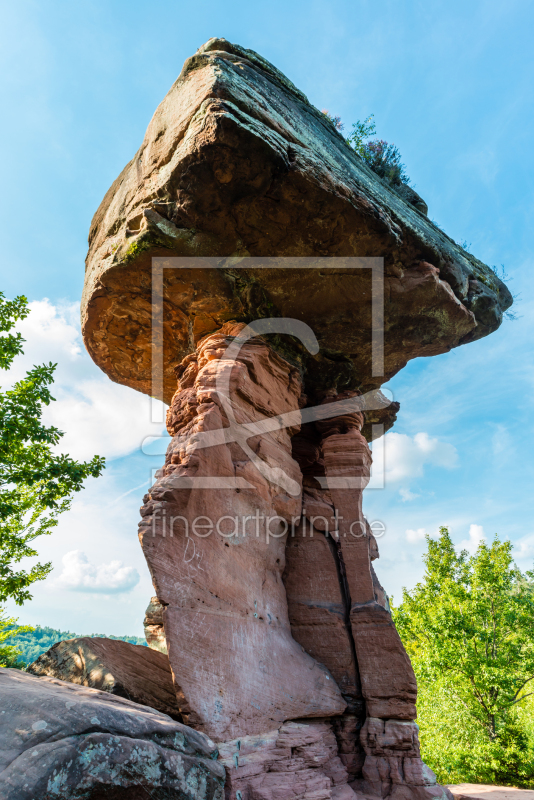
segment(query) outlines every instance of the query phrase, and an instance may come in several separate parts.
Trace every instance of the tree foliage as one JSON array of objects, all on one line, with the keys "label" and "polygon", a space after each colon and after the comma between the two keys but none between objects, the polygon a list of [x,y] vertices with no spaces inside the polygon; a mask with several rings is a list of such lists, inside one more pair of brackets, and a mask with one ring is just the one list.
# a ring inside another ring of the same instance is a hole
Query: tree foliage
[{"label": "tree foliage", "polygon": [[[37,563],[27,569],[20,567],[21,560],[39,555],[31,544],[38,536],[49,533],[57,524],[59,514],[70,508],[72,495],[83,488],[83,482],[88,476],[99,477],[104,467],[104,459],[96,456],[89,462],[78,462],[64,454],[57,454],[54,449],[64,434],[56,428],[42,425],[43,406],[48,406],[54,399],[49,390],[56,365],[50,363],[34,367],[10,389],[0,393],[0,603],[11,597],[19,605],[31,597],[29,586],[36,581],[44,579],[51,570],[51,563]],[[0,337],[0,368],[8,370],[16,356],[23,352],[23,340],[20,333],[11,332],[17,321],[25,318],[29,312],[26,298],[21,296],[9,301],[0,294]]]},{"label": "tree foliage", "polygon": [[[0,667],[8,667],[21,669],[25,666],[25,662],[21,658],[21,651],[14,643],[6,644],[9,639],[13,639],[17,631],[15,618],[6,616],[4,610],[0,608]],[[33,632],[33,629],[29,626],[19,626],[18,630],[22,634]]]},{"label": "tree foliage", "polygon": [[[374,115],[370,115],[363,122],[359,120],[352,125],[352,131],[346,141],[377,175],[394,186],[402,184],[409,184],[410,180],[407,174],[398,149],[395,145],[382,139],[369,139],[376,134],[376,125],[373,119]],[[322,112],[339,133],[343,130],[344,126],[339,116],[332,116],[327,109]]]},{"label": "tree foliage", "polygon": [[374,115],[372,114],[362,122],[359,120],[351,126],[353,129],[346,142],[364,159],[366,155],[366,144],[368,139],[376,133],[376,125],[373,119]]},{"label": "tree foliage", "polygon": [[437,541],[427,536],[424,580],[409,592],[404,590],[401,604],[394,612],[395,622],[412,661],[419,683],[419,716],[423,756],[441,780],[450,783],[468,781],[530,785],[534,780],[534,758],[526,720],[534,689],[534,609],[531,573],[522,574],[512,561],[512,543],[495,538],[492,544],[481,543],[475,555],[456,552],[447,528],[442,527]]}]

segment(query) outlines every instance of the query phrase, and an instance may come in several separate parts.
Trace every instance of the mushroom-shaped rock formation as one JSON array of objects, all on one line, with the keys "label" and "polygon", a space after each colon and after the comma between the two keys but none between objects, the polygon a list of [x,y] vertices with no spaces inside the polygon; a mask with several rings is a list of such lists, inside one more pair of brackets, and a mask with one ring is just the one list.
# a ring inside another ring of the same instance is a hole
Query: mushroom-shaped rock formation
[{"label": "mushroom-shaped rock formation", "polygon": [[373,173],[330,123],[285,76],[255,52],[213,38],[190,59],[152,119],[139,152],[109,190],[92,223],[82,310],[84,339],[94,361],[114,380],[167,401],[170,441],[164,465],[143,501],[140,538],[156,591],[145,620],[152,644],[168,652],[182,719],[219,741],[229,798],[304,796],[349,800],[357,794],[422,800],[447,795],[420,759],[415,719],[416,681],[391,617],[387,597],[372,567],[379,549],[362,511],[362,492],[370,478],[371,456],[367,443],[393,424],[399,406],[375,391],[412,358],[442,353],[497,330],[512,297],[497,276],[427,219],[425,203],[408,187],[393,187]]},{"label": "mushroom-shaped rock formation", "polygon": [[351,382],[366,389],[378,382],[370,371],[371,275],[368,269],[323,269],[293,270],[238,268],[243,257],[311,258],[322,257],[384,257],[384,378],[389,378],[413,357],[438,354],[494,331],[512,300],[508,290],[491,270],[459,246],[368,168],[331,124],[284,75],[258,54],[220,39],[211,39],[186,61],[181,74],[153,116],[140,149],[108,191],[92,222],[81,319],[86,345],[94,361],[114,380],[151,395],[161,390],[151,386],[152,257],[212,257],[213,269],[166,269],[164,279],[164,399],[169,403],[176,387],[173,370],[204,335],[233,319],[246,321],[267,316],[295,317],[311,325],[321,345],[322,370],[334,378],[341,371],[344,389]]}]

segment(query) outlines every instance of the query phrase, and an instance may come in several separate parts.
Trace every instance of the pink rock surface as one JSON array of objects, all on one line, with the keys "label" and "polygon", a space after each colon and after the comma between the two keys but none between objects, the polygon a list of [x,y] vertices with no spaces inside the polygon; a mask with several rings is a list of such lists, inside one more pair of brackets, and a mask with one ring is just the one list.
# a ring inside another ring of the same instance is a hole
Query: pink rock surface
[{"label": "pink rock surface", "polygon": [[27,667],[27,672],[37,676],[47,676],[111,693],[155,709],[181,721],[179,707],[168,659],[164,654],[147,647],[102,637],[80,637],[57,643]]},{"label": "pink rock surface", "polygon": [[[200,342],[194,358],[188,357],[167,419],[173,438],[157,481],[146,498],[139,535],[159,599],[165,608],[163,618],[172,672],[185,697],[182,712],[187,722],[220,740],[260,733],[285,720],[305,716],[327,716],[343,712],[346,705],[331,674],[296,642],[291,634],[282,574],[285,562],[286,528],[301,515],[301,472],[291,455],[290,430],[286,429],[251,438],[245,447],[232,441],[201,447],[199,434],[227,429],[233,414],[237,423],[250,423],[263,417],[298,410],[301,388],[298,372],[261,340],[252,340],[243,347],[235,363],[225,353],[244,325],[229,325]],[[235,483],[229,488],[182,488],[179,478],[209,479],[212,475]],[[232,410],[221,399],[216,375],[228,378]],[[279,483],[269,481],[260,471],[271,466]],[[195,528],[195,520],[209,528]],[[238,535],[232,535],[237,523]]]},{"label": "pink rock surface", "polygon": [[280,727],[262,735],[246,737],[219,745],[220,758],[226,769],[226,800],[234,800],[239,796],[256,800],[281,800],[285,798],[312,798],[316,800],[355,800],[356,795],[348,784],[349,775],[338,753],[337,741],[330,720],[299,720],[285,723]]}]

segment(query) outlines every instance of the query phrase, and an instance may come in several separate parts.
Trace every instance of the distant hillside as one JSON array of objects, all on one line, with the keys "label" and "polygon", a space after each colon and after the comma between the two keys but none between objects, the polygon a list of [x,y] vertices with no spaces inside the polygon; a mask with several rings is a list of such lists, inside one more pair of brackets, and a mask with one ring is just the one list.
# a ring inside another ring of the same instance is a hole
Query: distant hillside
[{"label": "distant hillside", "polygon": [[32,633],[24,632],[8,640],[6,644],[12,645],[21,651],[20,659],[26,665],[31,663],[37,659],[40,655],[52,647],[57,642],[82,636],[101,637],[126,641],[133,644],[148,646],[144,638],[132,636],[116,636],[92,633],[90,634],[81,634],[44,627],[37,626]]}]

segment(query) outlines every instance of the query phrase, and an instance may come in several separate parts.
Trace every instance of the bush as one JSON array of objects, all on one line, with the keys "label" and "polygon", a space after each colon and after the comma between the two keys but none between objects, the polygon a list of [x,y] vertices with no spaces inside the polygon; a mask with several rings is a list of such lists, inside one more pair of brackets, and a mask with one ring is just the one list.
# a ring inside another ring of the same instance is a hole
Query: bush
[{"label": "bush", "polygon": [[[24,668],[25,664],[21,657],[20,649],[17,648],[13,641],[15,634],[17,620],[15,618],[6,616],[4,610],[0,607],[0,667],[16,668],[20,669]],[[20,633],[30,633],[33,629],[28,626],[19,626]],[[5,643],[10,640],[9,644]]]},{"label": "bush", "polygon": [[402,183],[409,184],[410,180],[401,161],[400,153],[397,147],[382,140],[373,140],[363,145],[363,157],[366,161],[369,167],[379,176],[394,185],[399,185]]},{"label": "bush", "polygon": [[[373,119],[374,115],[370,115],[363,122],[359,120],[352,126],[353,130],[346,141],[353,150],[358,153],[375,173],[392,185],[409,184],[410,180],[401,161],[401,156],[398,148],[382,139],[367,140],[376,133],[376,125]],[[344,126],[339,116],[332,116],[326,109],[322,112],[338,131],[342,131]]]}]

